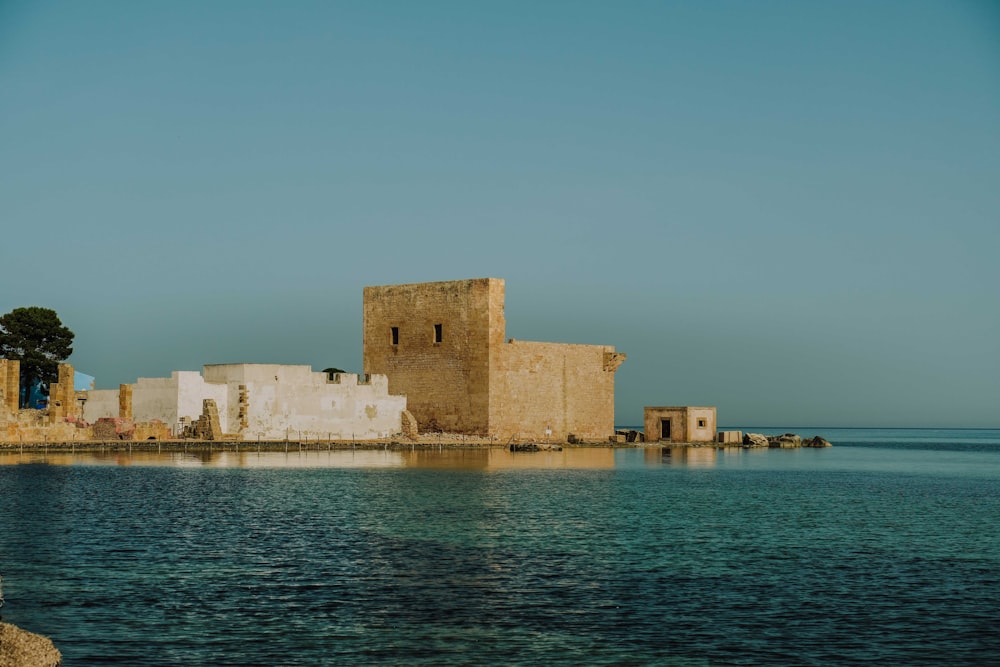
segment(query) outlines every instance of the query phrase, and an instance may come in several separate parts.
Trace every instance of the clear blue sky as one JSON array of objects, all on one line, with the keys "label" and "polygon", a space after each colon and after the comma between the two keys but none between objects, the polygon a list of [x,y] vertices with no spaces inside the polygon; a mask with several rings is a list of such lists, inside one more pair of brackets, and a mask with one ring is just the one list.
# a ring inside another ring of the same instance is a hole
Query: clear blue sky
[{"label": "clear blue sky", "polygon": [[1000,426],[1000,2],[828,2],[183,2],[0,0],[0,312],[31,304],[54,308],[77,336],[72,362],[104,387],[214,362],[296,363],[361,370],[362,286],[490,276],[507,279],[508,337],[614,345],[630,357],[617,374],[617,423],[640,424],[643,405],[717,405],[723,425]]}]

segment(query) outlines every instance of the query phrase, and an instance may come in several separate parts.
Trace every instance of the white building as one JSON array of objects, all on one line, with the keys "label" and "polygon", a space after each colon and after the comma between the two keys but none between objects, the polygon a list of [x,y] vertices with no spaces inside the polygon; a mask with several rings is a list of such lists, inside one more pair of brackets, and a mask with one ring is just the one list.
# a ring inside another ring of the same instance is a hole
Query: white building
[{"label": "white building", "polygon": [[[132,419],[137,422],[159,420],[167,424],[173,433],[178,434],[202,414],[204,399],[213,399],[218,407],[221,428],[226,433],[239,434],[243,440],[314,439],[370,439],[388,437],[401,431],[403,412],[406,408],[406,396],[389,396],[387,378],[383,375],[336,374],[331,378],[306,366],[259,364],[204,365],[202,375],[196,371],[174,371],[169,378],[140,378],[131,387]],[[84,419],[92,423],[100,417],[120,417],[120,390],[94,390],[89,392],[84,407]]]}]

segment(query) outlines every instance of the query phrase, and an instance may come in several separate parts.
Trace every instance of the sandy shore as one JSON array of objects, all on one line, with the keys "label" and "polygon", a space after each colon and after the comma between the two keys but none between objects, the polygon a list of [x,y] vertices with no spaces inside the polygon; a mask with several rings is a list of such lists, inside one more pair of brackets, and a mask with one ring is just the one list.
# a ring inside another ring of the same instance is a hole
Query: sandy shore
[{"label": "sandy shore", "polygon": [[55,667],[61,664],[61,654],[48,638],[25,631],[15,626],[0,622],[0,664],[4,667]]}]

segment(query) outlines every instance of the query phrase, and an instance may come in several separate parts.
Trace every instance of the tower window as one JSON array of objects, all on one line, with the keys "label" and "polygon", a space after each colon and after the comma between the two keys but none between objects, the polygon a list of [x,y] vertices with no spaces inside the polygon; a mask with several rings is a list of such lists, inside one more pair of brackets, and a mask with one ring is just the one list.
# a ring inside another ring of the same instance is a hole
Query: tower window
[{"label": "tower window", "polygon": [[441,343],[443,338],[443,324],[434,324],[434,343]]},{"label": "tower window", "polygon": [[399,341],[399,327],[391,327],[391,345],[398,345]]}]

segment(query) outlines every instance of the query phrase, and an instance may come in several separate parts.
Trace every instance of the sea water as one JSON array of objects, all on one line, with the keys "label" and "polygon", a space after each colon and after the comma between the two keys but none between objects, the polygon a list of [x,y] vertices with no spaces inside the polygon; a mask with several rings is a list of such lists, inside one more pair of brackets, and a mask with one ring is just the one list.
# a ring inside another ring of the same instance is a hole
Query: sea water
[{"label": "sea water", "polygon": [[714,665],[999,664],[1000,655],[1000,431],[776,429],[827,436],[833,448],[789,450],[602,448],[514,454],[503,450],[238,452],[186,454],[1,454],[0,464],[0,571],[4,578],[3,620],[51,637],[69,665],[598,664]]}]

